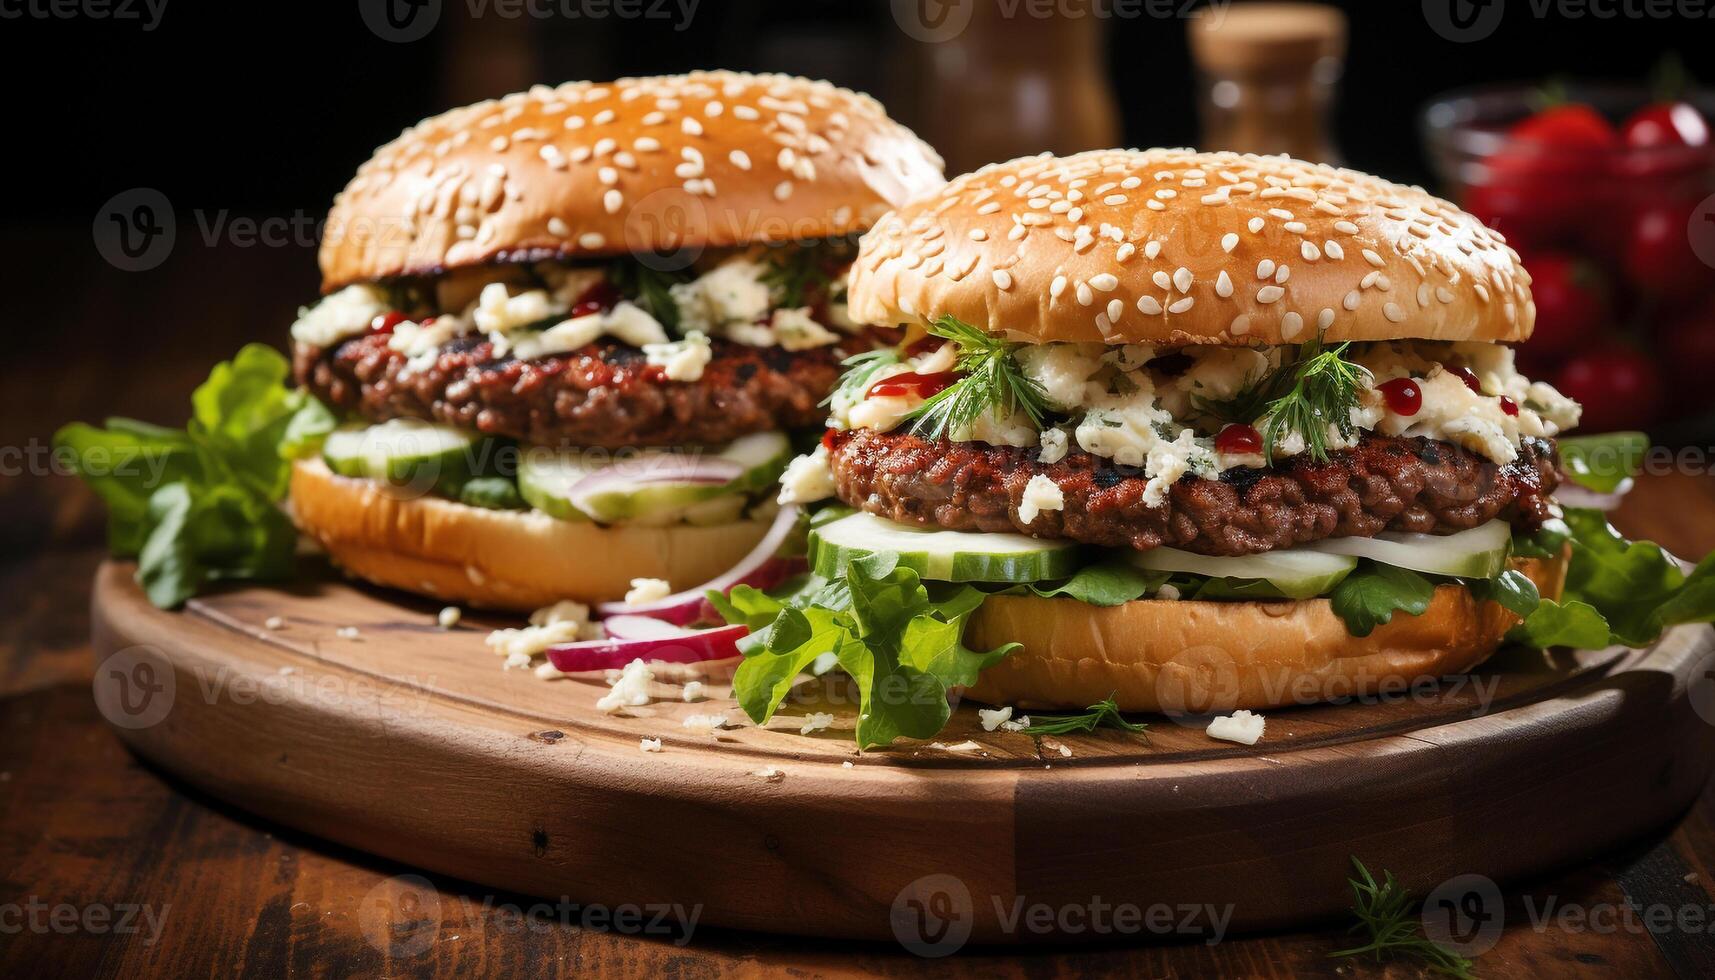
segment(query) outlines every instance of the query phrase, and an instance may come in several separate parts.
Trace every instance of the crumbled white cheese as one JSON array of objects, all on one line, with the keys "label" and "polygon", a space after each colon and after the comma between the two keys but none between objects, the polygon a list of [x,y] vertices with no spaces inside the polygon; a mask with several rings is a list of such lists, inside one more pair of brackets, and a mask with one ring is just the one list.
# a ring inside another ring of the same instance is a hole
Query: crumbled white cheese
[{"label": "crumbled white cheese", "polygon": [[689,729],[707,730],[711,731],[726,727],[728,721],[726,713],[719,714],[703,714],[687,716],[682,722],[682,726]]},{"label": "crumbled white cheese", "polygon": [[414,371],[432,362],[439,349],[461,333],[464,325],[462,320],[455,316],[434,317],[431,323],[419,323],[415,321],[403,321],[395,325],[387,342],[388,348],[406,354]]},{"label": "crumbled white cheese", "polygon": [[533,611],[528,621],[535,626],[546,626],[568,622],[583,624],[588,622],[590,610],[587,605],[567,599]]},{"label": "crumbled white cheese", "polygon": [[539,332],[513,335],[490,334],[489,339],[494,348],[496,356],[510,355],[520,360],[529,360],[577,350],[595,342],[605,331],[605,317],[601,314],[590,314],[565,320]]},{"label": "crumbled white cheese", "polygon": [[672,594],[672,587],[667,581],[656,578],[635,578],[630,580],[630,587],[624,596],[624,602],[631,606],[643,605],[663,599]]},{"label": "crumbled white cheese", "polygon": [[719,328],[731,323],[755,323],[766,315],[772,302],[768,285],[762,279],[768,269],[761,263],[745,258],[736,258],[720,264],[695,280],[670,287],[672,296],[679,309],[681,324],[688,329],[697,329],[709,334],[721,333]]},{"label": "crumbled white cheese", "polygon": [[836,343],[841,339],[840,335],[828,330],[812,318],[808,307],[775,310],[770,320],[770,325],[779,346],[788,351],[803,351]]},{"label": "crumbled white cheese", "polygon": [[713,356],[709,338],[701,332],[693,330],[689,332],[683,340],[666,343],[649,343],[642,346],[648,364],[663,367],[666,378],[671,381],[692,382],[699,380]]},{"label": "crumbled white cheese", "polygon": [[999,726],[1000,730],[1010,732],[1019,732],[1030,727],[1031,721],[1028,715],[1025,715],[1002,722]]},{"label": "crumbled white cheese", "polygon": [[272,631],[276,631],[285,628],[286,624],[286,620],[279,616],[271,616],[266,619],[264,623],[265,628]]},{"label": "crumbled white cheese", "polygon": [[977,713],[981,724],[985,731],[992,732],[1011,718],[1013,710],[1009,705],[994,709],[978,709]]},{"label": "crumbled white cheese", "polygon": [[491,632],[485,640],[486,645],[506,658],[503,666],[508,669],[529,667],[534,657],[542,654],[551,646],[599,637],[600,626],[588,622],[589,606],[570,600],[562,600],[556,604],[536,610],[530,617],[530,626],[517,629],[501,629]]},{"label": "crumbled white cheese", "polygon": [[949,752],[955,752],[960,753],[981,751],[983,746],[971,740],[967,740],[962,742],[953,744],[932,743],[932,747],[936,747]]},{"label": "crumbled white cheese", "polygon": [[1170,584],[1164,583],[1156,592],[1154,598],[1167,601],[1174,601],[1181,599],[1181,593],[1178,588]]},{"label": "crumbled white cheese", "polygon": [[1055,428],[1046,430],[1041,433],[1040,440],[1041,449],[1038,456],[1038,461],[1048,465],[1059,462],[1065,458],[1069,450],[1067,433],[1062,429]]},{"label": "crumbled white cheese", "polygon": [[846,769],[850,769],[854,768],[853,762],[847,760],[842,762],[842,768]]},{"label": "crumbled white cheese", "polygon": [[546,290],[536,289],[526,290],[514,295],[504,282],[492,282],[483,287],[476,302],[469,313],[478,330],[490,334],[504,334],[530,324],[538,323],[564,311],[562,307]]},{"label": "crumbled white cheese", "polygon": [[623,668],[610,691],[596,702],[596,707],[603,712],[612,713],[624,708],[650,704],[649,688],[655,676],[646,662],[641,659],[634,659]]},{"label": "crumbled white cheese", "polygon": [[602,317],[603,333],[625,343],[640,348],[648,344],[666,343],[668,339],[665,329],[660,322],[640,307],[628,301],[621,301]]},{"label": "crumbled white cheese", "polygon": [[835,485],[829,462],[828,452],[825,446],[819,445],[811,453],[794,458],[787,466],[780,479],[781,489],[777,499],[781,505],[810,503],[832,497],[835,491]]},{"label": "crumbled white cheese", "polygon": [[1104,349],[1101,345],[1056,343],[1022,347],[1017,352],[1017,359],[1025,375],[1040,385],[1050,404],[1060,411],[1070,411],[1085,404],[1089,394],[1087,390],[1091,377],[1103,367],[1102,356]]},{"label": "crumbled white cheese", "polygon": [[[555,680],[565,678],[571,675],[558,669],[551,661],[544,660],[533,669],[533,675],[539,680]],[[513,666],[509,662],[507,666]]]},{"label": "crumbled white cheese", "polygon": [[437,623],[443,629],[450,629],[456,626],[462,618],[462,612],[460,608],[455,606],[448,606],[441,609],[437,616]]},{"label": "crumbled white cheese", "polygon": [[647,753],[658,753],[663,751],[662,741],[658,738],[641,737],[639,746],[641,751]]},{"label": "crumbled white cheese", "polygon": [[834,722],[834,716],[830,713],[816,712],[810,714],[800,728],[800,734],[808,735],[814,732],[826,729]]},{"label": "crumbled white cheese", "polygon": [[1064,495],[1059,486],[1050,478],[1042,474],[1034,474],[1026,485],[1017,513],[1020,521],[1027,525],[1033,523],[1041,511],[1055,511],[1062,510],[1064,506]]},{"label": "crumbled white cheese", "polygon": [[361,640],[361,634],[357,627],[348,626],[336,629],[336,636],[341,639],[352,641],[356,641]]},{"label": "crumbled white cheese", "polygon": [[385,291],[368,283],[346,287],[327,296],[311,306],[299,309],[297,320],[291,325],[290,334],[295,341],[319,347],[328,347],[340,340],[364,333],[375,318],[393,310],[393,304]]},{"label": "crumbled white cheese", "polygon": [[773,767],[765,767],[761,769],[755,770],[752,774],[768,782],[779,782],[784,779],[785,773],[780,769]]},{"label": "crumbled white cheese", "polygon": [[1213,738],[1230,741],[1246,745],[1253,745],[1263,736],[1265,728],[1265,719],[1263,715],[1246,710],[1239,710],[1228,716],[1218,716],[1211,721],[1207,729],[1207,734]]},{"label": "crumbled white cheese", "polygon": [[704,685],[702,681],[696,680],[689,680],[682,687],[682,699],[686,702],[695,702],[704,699]]}]

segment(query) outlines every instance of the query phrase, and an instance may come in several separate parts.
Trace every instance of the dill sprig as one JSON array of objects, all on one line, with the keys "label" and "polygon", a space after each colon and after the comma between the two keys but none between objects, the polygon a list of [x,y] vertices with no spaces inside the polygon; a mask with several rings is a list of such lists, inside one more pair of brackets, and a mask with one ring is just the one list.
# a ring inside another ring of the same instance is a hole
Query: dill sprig
[{"label": "dill sprig", "polygon": [[1022,345],[993,336],[948,314],[926,325],[929,333],[955,343],[958,347],[957,368],[965,376],[928,399],[906,416],[915,421],[916,431],[930,438],[942,438],[953,432],[966,430],[985,414],[1002,420],[1021,410],[1036,428],[1041,429],[1050,410],[1042,385],[1025,374],[1014,354]]},{"label": "dill sprig", "polygon": [[1324,351],[1320,337],[1302,344],[1295,355],[1271,371],[1249,381],[1230,399],[1219,401],[1197,400],[1197,408],[1223,422],[1260,423],[1265,459],[1271,464],[1279,444],[1295,432],[1300,436],[1311,459],[1320,463],[1328,458],[1327,435],[1330,424],[1346,439],[1356,434],[1350,411],[1357,406],[1360,390],[1369,384],[1369,371],[1345,357],[1349,342]]},{"label": "dill sprig", "polygon": [[878,371],[901,361],[897,351],[887,348],[879,348],[850,356],[841,362],[845,369],[834,391],[821,402],[821,406],[830,406],[836,398],[848,403],[854,403],[862,398],[863,394]]},{"label": "dill sprig", "polygon": [[1021,730],[1026,734],[1039,735],[1056,735],[1077,732],[1090,732],[1102,726],[1118,728],[1134,733],[1142,733],[1149,727],[1145,724],[1127,722],[1120,712],[1111,693],[1109,698],[1090,706],[1085,713],[1072,715],[1033,717],[1032,724]]},{"label": "dill sprig", "polygon": [[793,308],[811,305],[814,300],[827,292],[833,283],[833,273],[848,262],[855,249],[850,239],[833,239],[826,242],[808,242],[771,249],[762,281],[769,286],[780,307]]},{"label": "dill sprig", "polygon": [[1354,856],[1352,862],[1359,877],[1348,879],[1354,895],[1353,915],[1359,920],[1350,931],[1367,933],[1370,941],[1361,946],[1330,953],[1330,957],[1347,957],[1373,954],[1378,961],[1390,957],[1414,958],[1434,971],[1465,980],[1474,980],[1471,961],[1432,941],[1422,934],[1419,917],[1415,913],[1416,902],[1397,882],[1391,872],[1384,871],[1384,880],[1378,883],[1362,862]]},{"label": "dill sprig", "polygon": [[625,257],[614,262],[609,271],[609,278],[620,293],[647,312],[671,332],[677,333],[680,321],[678,304],[670,292],[672,286],[690,280],[690,270],[664,270],[655,268],[634,257]]}]

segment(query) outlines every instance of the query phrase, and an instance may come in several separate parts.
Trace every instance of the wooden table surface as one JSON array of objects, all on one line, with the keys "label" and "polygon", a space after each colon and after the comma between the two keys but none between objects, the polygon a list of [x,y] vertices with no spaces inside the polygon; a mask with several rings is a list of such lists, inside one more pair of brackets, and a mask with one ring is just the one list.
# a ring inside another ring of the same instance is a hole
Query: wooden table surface
[{"label": "wooden table surface", "polygon": [[[235,975],[330,977],[543,971],[652,976],[942,974],[954,975],[1303,976],[1416,976],[1418,969],[1327,958],[1347,941],[1344,922],[1293,934],[1228,938],[1216,945],[1108,944],[1081,948],[973,949],[931,965],[897,948],[696,929],[688,944],[521,918],[514,909],[533,900],[451,880],[434,880],[420,954],[391,957],[369,939],[361,909],[393,878],[412,871],[322,843],[210,799],[131,758],[102,722],[90,697],[87,588],[101,553],[101,507],[78,484],[52,473],[41,452],[57,424],[116,412],[176,424],[208,366],[247,340],[282,342],[292,307],[313,293],[313,258],[305,248],[221,249],[189,241],[159,270],[130,276],[102,266],[85,238],[42,231],[0,238],[18,283],[76,286],[9,291],[4,318],[17,334],[0,386],[0,976]],[[1508,885],[1505,933],[1477,963],[1480,976],[1715,976],[1715,793],[1708,790],[1673,828],[1553,877]],[[1705,473],[1676,471],[1642,479],[1615,520],[1624,530],[1694,557],[1715,549],[1715,482]],[[688,827],[687,860],[719,860],[719,842],[698,842]],[[1652,932],[1645,924],[1651,909],[1681,924]],[[435,775],[423,773],[423,794],[433,800]],[[1546,925],[1531,923],[1547,907],[1555,911]]]}]

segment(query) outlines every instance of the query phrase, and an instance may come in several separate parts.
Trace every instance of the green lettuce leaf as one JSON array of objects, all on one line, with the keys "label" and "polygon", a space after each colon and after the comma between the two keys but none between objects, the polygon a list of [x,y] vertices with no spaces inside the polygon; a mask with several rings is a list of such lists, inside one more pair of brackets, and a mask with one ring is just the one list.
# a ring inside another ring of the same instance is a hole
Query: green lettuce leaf
[{"label": "green lettuce leaf", "polygon": [[1170,573],[1145,571],[1123,562],[1110,562],[1092,564],[1080,569],[1070,578],[1057,584],[1047,583],[1033,584],[1027,587],[1036,595],[1047,598],[1065,597],[1097,606],[1116,606],[1153,594],[1169,579]]},{"label": "green lettuce leaf", "polygon": [[1390,622],[1395,611],[1402,610],[1411,615],[1419,615],[1429,607],[1435,585],[1422,575],[1413,571],[1366,561],[1338,584],[1329,597],[1333,610],[1346,624],[1349,632],[1356,637],[1367,637],[1377,626]]},{"label": "green lettuce leaf", "polygon": [[164,608],[176,607],[214,581],[225,579],[278,579],[291,574],[297,533],[276,504],[286,493],[291,464],[282,451],[316,444],[335,423],[332,413],[309,395],[285,388],[290,369],[284,356],[266,345],[248,345],[230,361],[219,364],[192,395],[192,416],[182,431],[128,419],[109,419],[104,429],[73,422],[55,434],[55,449],[109,506],[109,546],[114,555],[139,559],[138,577],[151,601]]},{"label": "green lettuce leaf", "polygon": [[1639,474],[1650,445],[1648,436],[1641,432],[1616,432],[1585,436],[1559,438],[1556,443],[1565,475],[1573,483],[1599,493],[1611,493],[1624,481]]},{"label": "green lettuce leaf", "polygon": [[862,748],[886,744],[900,738],[931,738],[949,719],[948,688],[973,684],[979,672],[1016,648],[1013,644],[982,653],[963,646],[964,624],[987,596],[970,586],[922,582],[914,570],[898,567],[897,554],[881,552],[850,564],[839,579],[810,578],[789,596],[775,596],[742,586],[726,596],[711,593],[707,598],[729,623],[743,623],[754,631],[741,646],[745,659],[734,676],[734,696],[754,722],[766,724],[790,692],[793,681],[823,654],[833,653],[860,693],[860,715],[855,737]]}]

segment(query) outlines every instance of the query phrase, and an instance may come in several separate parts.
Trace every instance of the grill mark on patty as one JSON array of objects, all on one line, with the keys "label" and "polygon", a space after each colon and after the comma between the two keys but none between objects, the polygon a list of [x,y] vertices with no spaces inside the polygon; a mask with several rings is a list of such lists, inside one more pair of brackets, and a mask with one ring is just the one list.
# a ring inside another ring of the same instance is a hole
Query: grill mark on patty
[{"label": "grill mark on patty", "polygon": [[819,426],[826,414],[819,404],[837,382],[846,348],[860,349],[868,344],[860,337],[840,345],[797,352],[746,346],[719,339],[711,341],[712,357],[698,382],[669,382],[662,367],[649,365],[640,349],[608,340],[572,352],[528,361],[495,357],[493,345],[481,337],[458,338],[441,348],[433,364],[408,372],[406,354],[388,348],[386,336],[364,336],[328,348],[294,345],[294,372],[299,383],[334,408],[377,422],[399,417],[420,418],[533,443],[609,447],[723,443],[750,433]]},{"label": "grill mark on patty", "polygon": [[[899,522],[964,531],[1015,532],[1139,550],[1167,545],[1217,557],[1258,553],[1333,536],[1370,536],[1385,530],[1443,534],[1471,528],[1498,517],[1532,528],[1548,517],[1549,497],[1558,482],[1554,445],[1548,440],[1525,439],[1518,460],[1503,467],[1454,445],[1422,439],[1367,435],[1352,449],[1333,452],[1324,464],[1297,457],[1268,469],[1234,468],[1213,480],[1187,475],[1170,486],[1166,503],[1153,509],[1142,502],[1147,479],[1140,470],[1079,451],[1052,465],[1038,462],[1035,450],[925,439],[906,433],[857,430],[833,434],[830,447],[837,494],[845,503]],[[1038,473],[1051,479],[1063,490],[1064,510],[1043,512],[1027,526],[1016,515],[1028,482]]]}]

